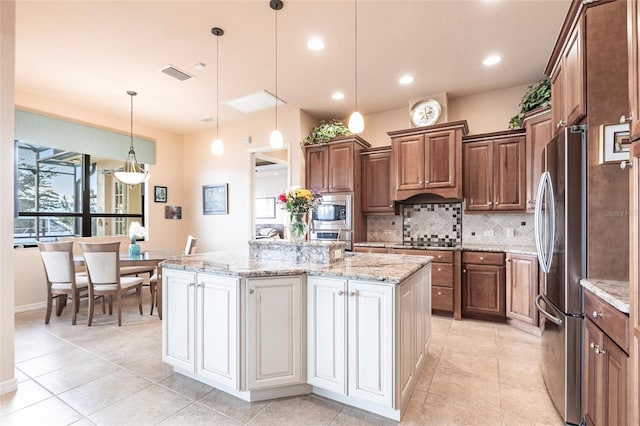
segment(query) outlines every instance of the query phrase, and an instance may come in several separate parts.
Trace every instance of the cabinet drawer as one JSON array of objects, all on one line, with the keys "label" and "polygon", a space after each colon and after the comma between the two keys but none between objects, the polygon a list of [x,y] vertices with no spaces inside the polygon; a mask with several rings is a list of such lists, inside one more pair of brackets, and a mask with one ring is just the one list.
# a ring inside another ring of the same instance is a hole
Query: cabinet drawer
[{"label": "cabinet drawer", "polygon": [[391,249],[393,254],[418,255],[426,256],[430,256],[434,257],[433,262],[453,263],[453,252],[451,251],[432,250],[414,249]]},{"label": "cabinet drawer", "polygon": [[432,263],[432,285],[435,286],[449,287],[453,287],[453,265],[449,263]]},{"label": "cabinet drawer", "polygon": [[481,265],[484,264],[502,266],[504,265],[505,255],[504,253],[482,252],[463,251],[462,256],[462,263],[477,264]]},{"label": "cabinet drawer", "polygon": [[434,286],[431,290],[432,296],[432,309],[435,310],[442,311],[453,312],[453,289],[445,287]]},{"label": "cabinet drawer", "polygon": [[624,350],[628,353],[629,349],[628,335],[629,319],[625,314],[619,311],[600,298],[589,291],[584,291],[584,300],[585,316],[587,316],[596,324],[614,341]]},{"label": "cabinet drawer", "polygon": [[359,253],[379,253],[386,254],[388,253],[388,249],[383,247],[359,247],[357,246],[353,248],[353,251]]}]

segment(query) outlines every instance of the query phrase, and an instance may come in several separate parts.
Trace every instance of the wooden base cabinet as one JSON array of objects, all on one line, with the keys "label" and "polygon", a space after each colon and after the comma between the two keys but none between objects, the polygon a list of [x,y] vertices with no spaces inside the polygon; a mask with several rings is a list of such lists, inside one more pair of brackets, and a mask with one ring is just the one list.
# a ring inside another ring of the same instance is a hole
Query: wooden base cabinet
[{"label": "wooden base cabinet", "polygon": [[402,411],[408,403],[417,382],[417,375],[426,360],[427,348],[430,337],[430,267],[426,267],[402,283],[394,286],[356,280],[310,276],[307,279],[307,382],[314,386],[314,392],[399,420]]},{"label": "wooden base cabinet", "polygon": [[534,302],[535,298],[539,292],[538,271],[539,271],[537,257],[532,255],[510,254],[506,254],[506,313],[507,317],[536,326],[539,324],[539,315]]},{"label": "wooden base cabinet", "polygon": [[462,279],[462,316],[469,318],[504,321],[506,317],[505,276],[504,253],[472,252],[465,251],[462,255],[463,268]]},{"label": "wooden base cabinet", "polygon": [[584,327],[583,396],[583,414],[586,425],[591,426],[599,425],[616,426],[629,425],[629,400],[628,395],[629,377],[628,366],[629,362],[628,347],[628,324],[629,318],[595,295],[588,290],[584,292],[585,323]]}]

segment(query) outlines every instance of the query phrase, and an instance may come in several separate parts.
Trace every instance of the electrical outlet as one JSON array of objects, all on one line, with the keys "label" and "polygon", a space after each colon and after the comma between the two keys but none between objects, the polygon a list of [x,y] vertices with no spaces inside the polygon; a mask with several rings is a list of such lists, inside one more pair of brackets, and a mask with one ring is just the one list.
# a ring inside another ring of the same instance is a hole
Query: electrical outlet
[{"label": "electrical outlet", "polygon": [[509,237],[514,237],[514,228],[506,228],[506,236]]},{"label": "electrical outlet", "polygon": [[483,232],[483,235],[489,237],[493,237],[494,235],[494,231],[492,230],[487,230]]}]

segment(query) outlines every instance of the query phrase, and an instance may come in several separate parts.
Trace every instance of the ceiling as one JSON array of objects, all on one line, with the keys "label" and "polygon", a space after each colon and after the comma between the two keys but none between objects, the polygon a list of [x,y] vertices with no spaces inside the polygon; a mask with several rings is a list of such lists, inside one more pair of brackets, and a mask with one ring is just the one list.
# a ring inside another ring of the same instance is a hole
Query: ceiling
[{"label": "ceiling", "polygon": [[[242,119],[248,116],[222,104],[226,100],[264,90],[275,93],[275,13],[266,0],[202,1],[96,1],[38,1],[16,0],[16,88],[116,116],[129,117],[129,89],[139,92],[134,104],[134,121],[183,135],[215,127],[215,123],[201,123],[202,118],[216,115],[216,37],[210,33],[213,26],[223,27],[225,33],[219,40],[219,123]],[[359,0],[357,6],[358,74],[358,108],[364,115],[408,106],[409,100],[444,91],[452,97],[530,83],[540,80],[571,0],[385,0]],[[284,0],[284,8],[278,12],[278,97],[292,107],[303,109],[318,118],[345,118],[354,110],[354,2],[350,0]],[[196,76],[182,83],[159,72],[168,63]],[[306,42],[312,35],[322,37],[326,47],[317,53],[307,49]],[[482,66],[482,59],[493,52],[502,55],[502,62],[492,67]],[[397,82],[403,73],[411,73],[416,81],[404,87]],[[330,95],[339,89],[346,94],[342,101],[333,100]],[[206,63],[203,70],[194,69],[195,63]]]}]

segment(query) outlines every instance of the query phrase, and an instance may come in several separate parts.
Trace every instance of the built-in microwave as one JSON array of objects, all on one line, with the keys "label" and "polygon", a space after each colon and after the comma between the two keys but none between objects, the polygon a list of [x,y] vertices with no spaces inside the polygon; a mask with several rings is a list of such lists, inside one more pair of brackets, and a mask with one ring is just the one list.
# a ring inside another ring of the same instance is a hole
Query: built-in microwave
[{"label": "built-in microwave", "polygon": [[345,249],[350,251],[352,248],[351,231],[339,229],[340,230],[312,230],[310,233],[310,241],[341,241],[345,242]]},{"label": "built-in microwave", "polygon": [[325,230],[351,230],[351,195],[323,195],[321,200],[312,213],[312,221],[311,228],[316,231]]}]

